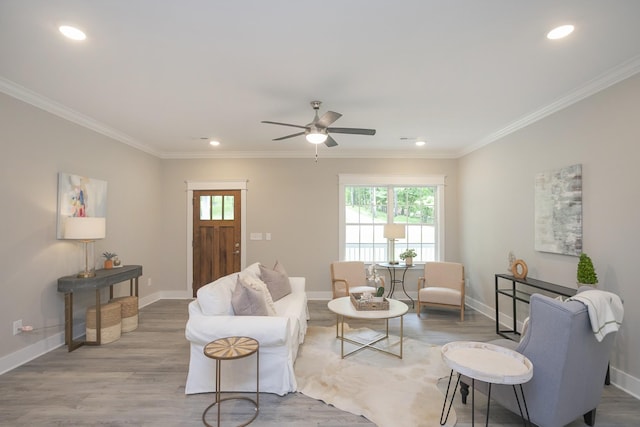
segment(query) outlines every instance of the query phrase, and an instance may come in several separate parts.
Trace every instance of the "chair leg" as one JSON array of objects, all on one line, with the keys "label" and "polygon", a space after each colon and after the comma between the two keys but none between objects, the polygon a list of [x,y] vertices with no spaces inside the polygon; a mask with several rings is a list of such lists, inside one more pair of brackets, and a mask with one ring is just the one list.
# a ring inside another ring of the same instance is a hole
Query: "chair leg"
[{"label": "chair leg", "polygon": [[469,393],[469,385],[463,382],[460,382],[460,391],[462,403],[465,404],[467,403],[467,397]]},{"label": "chair leg", "polygon": [[596,425],[595,424],[596,412],[596,408],[594,408],[594,409],[587,413],[583,415],[584,421],[587,425],[592,426]]}]

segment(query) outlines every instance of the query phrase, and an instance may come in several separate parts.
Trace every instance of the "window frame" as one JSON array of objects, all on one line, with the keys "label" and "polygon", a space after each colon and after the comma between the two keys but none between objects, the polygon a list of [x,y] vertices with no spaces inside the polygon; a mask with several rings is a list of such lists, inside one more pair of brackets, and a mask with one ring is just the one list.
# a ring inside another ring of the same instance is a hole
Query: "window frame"
[{"label": "window frame", "polygon": [[445,251],[445,183],[446,175],[440,175],[408,176],[384,175],[343,174],[338,175],[339,198],[338,209],[339,209],[338,218],[339,235],[338,242],[338,253],[340,261],[345,259],[345,234],[346,230],[345,217],[345,197],[346,187],[353,186],[387,187],[432,186],[437,187],[436,196],[436,230],[435,261],[442,261]]}]

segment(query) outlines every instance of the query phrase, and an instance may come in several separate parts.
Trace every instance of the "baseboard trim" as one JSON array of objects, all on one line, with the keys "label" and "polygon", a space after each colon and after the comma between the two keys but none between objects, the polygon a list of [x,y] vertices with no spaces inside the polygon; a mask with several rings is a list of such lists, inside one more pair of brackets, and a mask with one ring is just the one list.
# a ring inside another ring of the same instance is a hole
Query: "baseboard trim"
[{"label": "baseboard trim", "polygon": [[59,332],[36,342],[17,351],[0,358],[0,375],[12,370],[63,345],[64,345],[64,332]]}]

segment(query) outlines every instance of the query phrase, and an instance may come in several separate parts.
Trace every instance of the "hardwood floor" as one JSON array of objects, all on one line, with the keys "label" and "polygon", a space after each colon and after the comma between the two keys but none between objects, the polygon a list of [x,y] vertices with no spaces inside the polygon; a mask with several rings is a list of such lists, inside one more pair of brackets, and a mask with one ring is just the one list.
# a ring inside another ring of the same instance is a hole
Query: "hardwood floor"
[{"label": "hardwood floor", "polygon": [[[184,391],[189,355],[189,346],[184,336],[188,300],[162,300],[140,310],[140,324],[136,331],[123,335],[120,340],[100,347],[82,347],[71,353],[62,347],[44,355],[0,377],[0,427],[62,426],[202,426],[201,413],[212,402],[213,394],[185,396]],[[311,426],[334,427],[373,426],[364,418],[347,413],[298,393],[292,393],[283,397],[263,393],[260,397],[260,413],[251,426],[276,427],[304,427]],[[468,308],[463,325],[458,320],[458,313],[448,311],[424,310],[421,319],[412,311],[405,316],[405,336],[441,345],[456,340],[490,340],[495,338],[493,321]],[[640,414],[640,407],[637,400],[613,386],[606,386],[597,412],[596,425],[616,427],[637,425]],[[333,326],[336,317],[326,308],[326,301],[310,301],[311,325]],[[249,406],[241,402],[223,406],[223,425],[236,425],[247,418]],[[522,426],[520,418],[496,405],[491,406],[491,424],[495,426]],[[457,427],[470,426],[470,409],[457,398],[454,405],[458,418]],[[481,416],[486,403],[477,394],[476,416]],[[580,418],[569,426],[585,426]],[[215,410],[207,421],[215,424]],[[355,322],[349,322],[353,326],[368,326]]]}]

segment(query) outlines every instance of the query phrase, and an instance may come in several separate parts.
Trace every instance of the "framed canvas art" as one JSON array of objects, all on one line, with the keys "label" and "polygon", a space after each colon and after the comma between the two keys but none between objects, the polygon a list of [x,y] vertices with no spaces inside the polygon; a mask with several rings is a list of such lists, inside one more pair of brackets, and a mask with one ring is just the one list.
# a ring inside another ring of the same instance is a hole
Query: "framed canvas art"
[{"label": "framed canvas art", "polygon": [[64,221],[66,217],[106,217],[107,185],[106,181],[86,177],[67,173],[58,173],[58,201],[57,224],[57,238],[62,239],[64,235]]},{"label": "framed canvas art", "polygon": [[546,252],[577,256],[582,252],[582,170],[581,163],[557,170],[537,174],[535,178],[535,251]]}]

